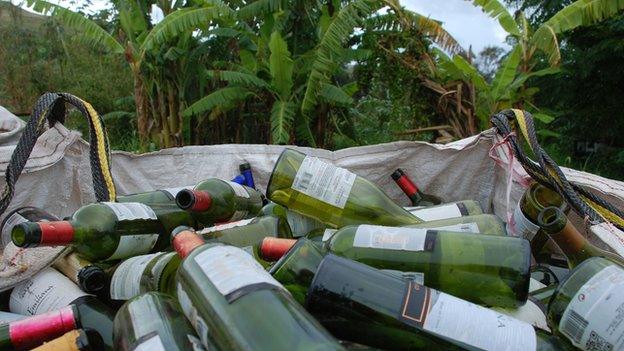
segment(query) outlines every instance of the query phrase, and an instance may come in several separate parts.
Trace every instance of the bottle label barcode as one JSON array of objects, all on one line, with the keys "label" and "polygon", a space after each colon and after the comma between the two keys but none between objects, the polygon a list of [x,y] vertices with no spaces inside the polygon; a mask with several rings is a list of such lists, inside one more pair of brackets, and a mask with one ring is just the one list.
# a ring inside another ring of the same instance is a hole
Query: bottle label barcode
[{"label": "bottle label barcode", "polygon": [[306,156],[303,161],[296,175],[291,187],[295,190],[316,199],[336,207],[343,209],[345,206],[356,178],[356,175],[345,169],[326,163],[315,157]]},{"label": "bottle label barcode", "polygon": [[569,337],[572,341],[576,343],[580,343],[588,323],[584,318],[574,311],[572,310],[566,319],[562,320],[561,331]]},{"label": "bottle label barcode", "polygon": [[624,349],[624,293],[624,268],[613,264],[602,269],[587,281],[576,293],[571,299],[566,308],[559,323],[559,331],[569,339],[573,345],[583,350],[590,350],[595,351]]}]

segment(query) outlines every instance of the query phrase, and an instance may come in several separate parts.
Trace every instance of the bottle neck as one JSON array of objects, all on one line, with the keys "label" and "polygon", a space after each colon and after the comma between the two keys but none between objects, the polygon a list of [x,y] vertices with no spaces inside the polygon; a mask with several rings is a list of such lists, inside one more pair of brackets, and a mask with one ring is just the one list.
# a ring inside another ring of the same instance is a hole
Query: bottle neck
[{"label": "bottle neck", "polygon": [[421,198],[419,189],[414,182],[410,179],[402,170],[398,169],[391,175],[393,179],[396,183],[407,196],[414,201]]},{"label": "bottle neck", "polygon": [[547,207],[540,212],[538,216],[538,223],[542,228],[557,245],[567,258],[572,267],[592,256],[591,251],[592,246],[582,235],[567,219],[561,210],[555,207]]},{"label": "bottle neck", "polygon": [[202,237],[189,228],[181,229],[176,228],[173,234],[172,245],[174,249],[182,259],[186,257],[195,249],[200,246],[204,245],[205,243]]},{"label": "bottle neck", "polygon": [[12,238],[15,245],[22,247],[45,246],[58,246],[71,244],[74,240],[75,229],[70,221],[51,221],[49,222],[26,222],[15,226],[12,232]]},{"label": "bottle neck", "polygon": [[193,211],[205,211],[209,210],[212,204],[212,199],[210,193],[206,191],[185,189],[176,194],[176,203],[181,209]]},{"label": "bottle neck", "polygon": [[9,333],[12,345],[17,349],[28,348],[35,346],[43,342],[62,335],[67,332],[79,327],[77,315],[74,307],[70,305],[59,310],[31,317],[21,320],[13,322],[9,324]]},{"label": "bottle neck", "polygon": [[261,258],[266,261],[271,262],[279,260],[283,256],[294,246],[297,241],[296,239],[287,239],[271,237],[266,237],[261,242],[259,250]]}]

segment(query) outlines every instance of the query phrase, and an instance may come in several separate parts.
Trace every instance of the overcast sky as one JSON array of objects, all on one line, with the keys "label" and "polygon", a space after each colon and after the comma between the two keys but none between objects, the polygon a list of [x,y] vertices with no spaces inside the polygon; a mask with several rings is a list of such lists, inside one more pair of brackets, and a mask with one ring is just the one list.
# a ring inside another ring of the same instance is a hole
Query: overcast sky
[{"label": "overcast sky", "polygon": [[[491,45],[495,45],[507,47],[504,42],[505,36],[505,32],[500,26],[497,21],[491,19],[478,8],[472,5],[471,1],[461,0],[400,0],[405,7],[420,14],[442,22],[446,30],[457,39],[460,44],[466,49],[472,44],[473,52],[477,53],[486,46]],[[105,6],[107,2],[106,0],[92,0],[93,8],[101,8]],[[69,1],[65,0],[51,0],[62,5],[68,6]],[[12,0],[13,3],[19,3],[21,0]],[[154,16],[156,20],[160,16]]]}]

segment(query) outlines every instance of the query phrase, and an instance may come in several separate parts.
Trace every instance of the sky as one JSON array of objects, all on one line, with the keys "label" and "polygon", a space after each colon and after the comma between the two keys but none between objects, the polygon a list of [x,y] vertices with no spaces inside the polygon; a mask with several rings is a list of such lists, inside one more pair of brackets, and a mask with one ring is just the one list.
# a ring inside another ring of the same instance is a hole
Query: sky
[{"label": "sky", "polygon": [[[471,1],[461,0],[400,0],[402,5],[411,10],[420,14],[442,22],[445,29],[465,48],[472,46],[473,52],[478,53],[485,47],[489,45],[496,45],[509,48],[504,42],[506,34],[497,21],[492,19],[482,12],[480,8],[474,6]],[[91,0],[94,8],[102,8],[106,6],[107,0]],[[68,6],[69,1],[65,0],[51,0],[53,2]],[[153,18],[157,19],[163,14],[156,14]],[[12,0],[13,3],[18,3],[22,1],[19,0]]]}]

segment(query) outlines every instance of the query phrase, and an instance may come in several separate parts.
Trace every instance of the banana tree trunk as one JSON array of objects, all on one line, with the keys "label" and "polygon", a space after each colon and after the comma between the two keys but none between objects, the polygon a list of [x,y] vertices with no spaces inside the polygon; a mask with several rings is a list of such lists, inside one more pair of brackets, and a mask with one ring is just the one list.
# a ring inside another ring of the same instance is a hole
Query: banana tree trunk
[{"label": "banana tree trunk", "polygon": [[133,94],[134,92],[135,105],[135,109],[137,121],[137,126],[140,144],[142,149],[145,149],[149,138],[149,104],[145,90],[145,85],[142,77],[138,71],[133,68],[132,71],[134,83]]}]

